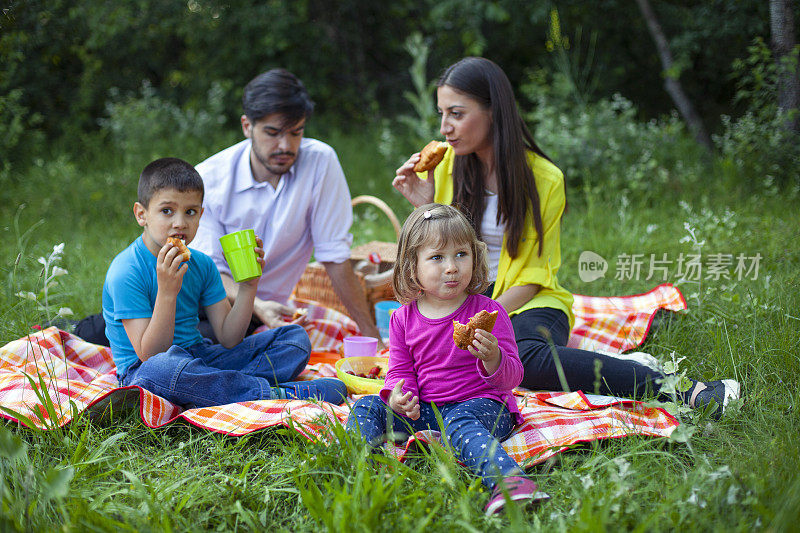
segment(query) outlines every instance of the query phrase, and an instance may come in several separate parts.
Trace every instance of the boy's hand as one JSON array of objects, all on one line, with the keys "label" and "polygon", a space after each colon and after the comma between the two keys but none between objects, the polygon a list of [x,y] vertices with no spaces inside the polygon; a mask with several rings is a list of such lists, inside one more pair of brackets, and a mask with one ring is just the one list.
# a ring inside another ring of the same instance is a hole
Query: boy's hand
[{"label": "boy's hand", "polygon": [[183,277],[188,268],[188,265],[182,264],[183,260],[178,248],[167,242],[159,251],[156,261],[156,267],[158,291],[171,295],[177,295],[181,289]]},{"label": "boy's hand", "polygon": [[[264,257],[265,253],[263,249],[263,242],[260,237],[256,236],[256,247],[253,249],[257,257],[256,259],[260,266],[262,271],[262,276],[266,263]],[[257,288],[260,277],[245,281],[241,282],[240,281],[240,285],[245,285],[255,289]]]},{"label": "boy's hand", "polygon": [[412,396],[411,390],[403,395],[402,388],[404,383],[404,379],[400,379],[391,392],[388,400],[390,406],[394,412],[405,416],[413,420],[417,420],[420,416],[420,411],[419,400],[417,396]]},{"label": "boy's hand", "polygon": [[488,375],[494,374],[500,366],[501,358],[501,354],[496,337],[489,332],[482,329],[476,329],[473,342],[468,348],[470,353],[481,360]]}]

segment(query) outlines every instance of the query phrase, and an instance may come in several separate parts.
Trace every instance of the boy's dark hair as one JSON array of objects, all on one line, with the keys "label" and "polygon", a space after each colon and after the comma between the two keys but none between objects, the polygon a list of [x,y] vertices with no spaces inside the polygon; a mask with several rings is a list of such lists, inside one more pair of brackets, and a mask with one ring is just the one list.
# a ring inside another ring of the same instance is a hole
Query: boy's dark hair
[{"label": "boy's dark hair", "polygon": [[147,208],[152,196],[158,191],[164,189],[174,189],[180,192],[199,191],[203,196],[204,190],[204,185],[201,177],[194,167],[183,159],[169,157],[155,160],[147,165],[143,170],[140,176],[138,186],[138,202]]},{"label": "boy's dark hair", "polygon": [[253,123],[270,114],[281,114],[285,119],[285,125],[294,125],[304,118],[310,117],[314,108],[314,104],[302,82],[292,73],[284,69],[276,68],[260,74],[248,83],[244,90],[243,97],[243,110],[248,119]]}]

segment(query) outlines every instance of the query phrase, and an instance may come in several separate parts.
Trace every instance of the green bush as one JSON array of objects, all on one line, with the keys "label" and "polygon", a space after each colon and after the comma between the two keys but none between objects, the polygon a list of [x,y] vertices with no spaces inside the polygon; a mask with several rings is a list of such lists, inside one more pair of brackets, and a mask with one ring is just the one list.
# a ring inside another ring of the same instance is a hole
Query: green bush
[{"label": "green bush", "polygon": [[31,148],[37,146],[43,137],[40,132],[32,129],[41,122],[41,115],[33,113],[22,104],[23,90],[19,89],[14,89],[6,94],[0,94],[0,145],[3,150],[4,156],[0,162],[0,178],[7,178],[10,174],[12,162],[21,160],[24,155],[32,152]]},{"label": "green bush", "polygon": [[630,101],[618,94],[609,99],[576,105],[571,81],[558,72],[548,84],[542,71],[534,71],[521,89],[521,94],[534,103],[533,109],[523,116],[532,128],[537,142],[565,174],[569,185],[580,184],[586,189],[612,196],[631,194],[645,197],[658,191],[673,189],[681,190],[683,186],[696,183],[704,173],[703,151],[694,141],[677,115],[673,114],[658,120],[642,122],[638,118],[638,110]]},{"label": "green bush", "polygon": [[749,57],[734,62],[734,75],[737,80],[737,101],[745,105],[746,111],[742,116],[735,118],[726,115],[722,117],[723,132],[713,138],[721,154],[721,169],[735,183],[746,183],[748,188],[777,194],[779,190],[792,186],[795,195],[800,187],[800,136],[787,127],[787,123],[797,117],[780,111],[777,104],[780,76],[786,72],[797,72],[800,45],[796,46],[793,53],[779,63],[775,62],[771,51],[762,38],[757,38],[749,48]]},{"label": "green bush", "polygon": [[[228,110],[225,99],[226,92],[221,83],[213,83],[204,101],[192,107],[181,107],[161,97],[149,81],[144,81],[139,95],[122,95],[118,89],[112,89],[106,108],[107,117],[99,120],[102,129],[109,134],[115,147],[123,153],[126,161],[139,160],[149,161],[169,155],[192,160],[200,158],[217,139],[230,136],[230,131],[225,128]],[[190,155],[172,153],[175,147],[190,148]]]}]

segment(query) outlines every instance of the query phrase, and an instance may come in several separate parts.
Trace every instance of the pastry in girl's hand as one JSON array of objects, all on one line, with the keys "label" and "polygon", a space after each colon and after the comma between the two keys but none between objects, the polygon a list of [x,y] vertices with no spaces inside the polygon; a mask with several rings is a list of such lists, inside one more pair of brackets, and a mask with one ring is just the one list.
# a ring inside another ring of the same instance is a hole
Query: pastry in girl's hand
[{"label": "pastry in girl's hand", "polygon": [[476,329],[480,329],[489,332],[492,330],[498,315],[498,311],[494,311],[490,313],[485,310],[481,310],[469,320],[468,324],[462,324],[454,320],[453,325],[454,329],[453,336],[454,341],[457,347],[466,350],[472,343]]},{"label": "pastry in girl's hand", "polygon": [[298,319],[307,315],[307,309],[299,308],[297,309],[296,309],[291,318],[291,321],[294,321]]},{"label": "pastry in girl's hand", "polygon": [[416,163],[413,169],[416,172],[422,172],[432,170],[441,162],[449,145],[445,142],[434,141],[429,142],[420,152],[420,161]]},{"label": "pastry in girl's hand", "polygon": [[167,240],[169,242],[178,249],[179,255],[181,255],[183,261],[190,261],[191,253],[182,240],[176,237],[168,237]]}]

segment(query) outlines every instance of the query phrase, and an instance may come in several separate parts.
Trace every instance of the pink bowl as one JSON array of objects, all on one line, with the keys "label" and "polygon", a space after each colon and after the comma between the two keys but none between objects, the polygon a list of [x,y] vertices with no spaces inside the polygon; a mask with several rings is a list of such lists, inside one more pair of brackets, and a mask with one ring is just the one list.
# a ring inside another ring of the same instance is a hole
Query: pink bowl
[{"label": "pink bowl", "polygon": [[351,336],[343,339],[344,346],[343,351],[345,357],[363,357],[376,356],[378,340],[377,338],[361,336]]}]

